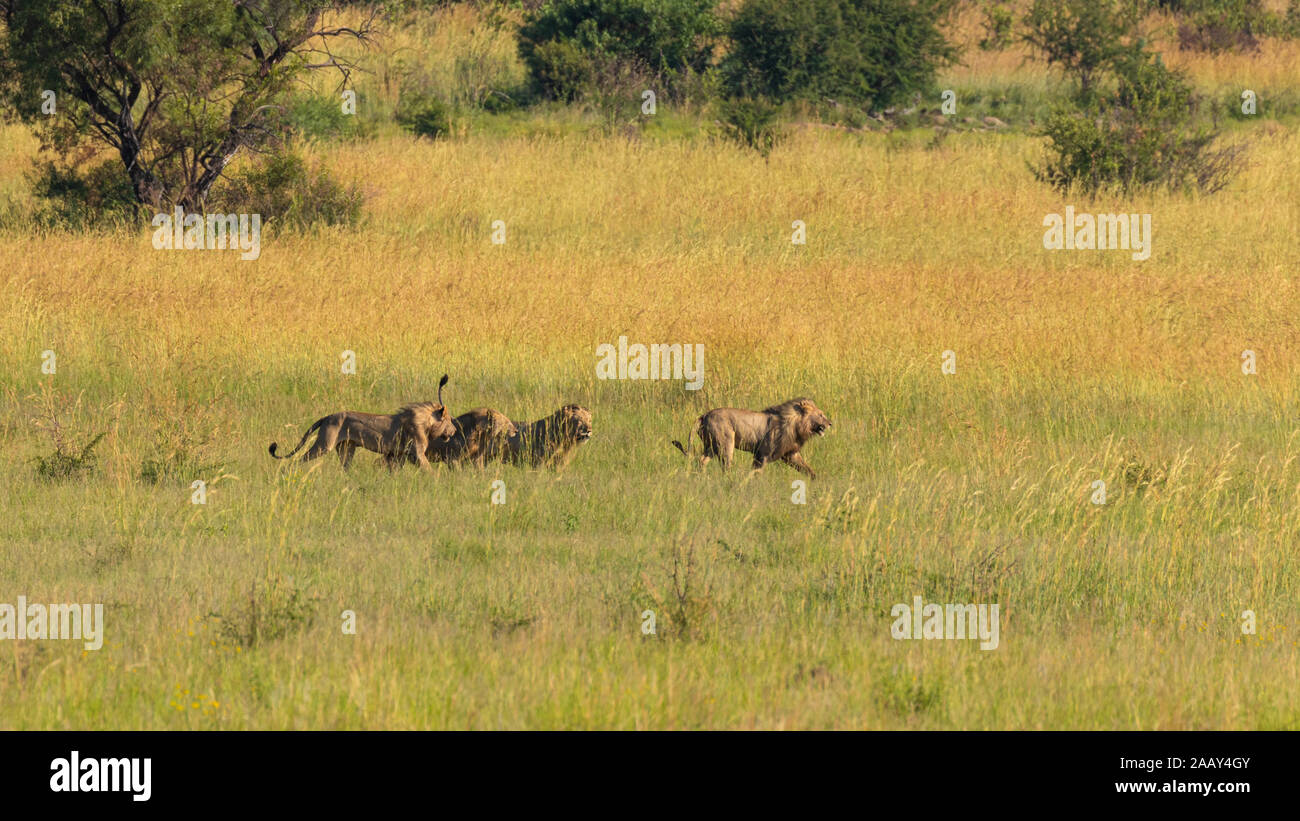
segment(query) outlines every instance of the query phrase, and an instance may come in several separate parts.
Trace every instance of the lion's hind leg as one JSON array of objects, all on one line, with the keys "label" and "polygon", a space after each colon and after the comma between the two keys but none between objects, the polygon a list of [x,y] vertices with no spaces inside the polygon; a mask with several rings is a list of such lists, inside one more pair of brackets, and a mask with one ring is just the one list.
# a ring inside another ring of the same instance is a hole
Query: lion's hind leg
[{"label": "lion's hind leg", "polygon": [[739,435],[732,431],[727,431],[725,436],[713,437],[713,454],[717,457],[724,473],[732,466],[735,449],[739,443]]},{"label": "lion's hind leg", "polygon": [[302,458],[304,462],[311,461],[329,453],[336,448],[340,436],[341,426],[336,419],[322,425],[316,439],[309,449],[305,452]]},{"label": "lion's hind leg", "polygon": [[349,468],[351,462],[356,448],[356,444],[350,441],[343,441],[338,444],[336,448],[341,465],[345,470]]}]

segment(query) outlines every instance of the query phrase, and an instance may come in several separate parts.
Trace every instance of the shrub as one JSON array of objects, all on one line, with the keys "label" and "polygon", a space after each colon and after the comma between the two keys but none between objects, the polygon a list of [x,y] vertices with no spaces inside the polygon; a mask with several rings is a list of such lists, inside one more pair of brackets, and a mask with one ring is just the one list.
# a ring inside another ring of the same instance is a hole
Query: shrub
[{"label": "shrub", "polygon": [[527,14],[519,32],[521,56],[541,94],[552,99],[571,100],[592,89],[597,73],[613,64],[629,65],[659,79],[669,90],[686,75],[706,69],[712,57],[713,37],[719,30],[719,22],[714,12],[714,0],[554,0]]},{"label": "shrub", "polygon": [[1259,36],[1268,32],[1273,26],[1273,21],[1264,8],[1261,0],[1190,0],[1181,4],[1178,13],[1183,19],[1178,28],[1180,49],[1211,53],[1259,51]]},{"label": "shrub", "polygon": [[341,96],[306,95],[295,99],[286,111],[285,126],[295,135],[311,138],[328,138],[362,134],[365,130],[358,115],[343,113]]},{"label": "shrub", "polygon": [[519,109],[528,95],[517,89],[501,89],[493,88],[486,92],[480,102],[482,110],[491,114],[499,114],[511,112]]},{"label": "shrub", "polygon": [[253,582],[242,606],[232,608],[225,613],[213,612],[209,614],[217,623],[222,639],[243,648],[255,648],[263,644],[283,638],[308,626],[313,620],[319,596],[303,592],[291,578],[276,577],[261,585]]},{"label": "shrub", "polygon": [[776,125],[779,107],[763,100],[737,99],[722,103],[722,122],[724,130],[728,137],[739,144],[755,150],[766,158],[779,140]]},{"label": "shrub", "polygon": [[582,98],[594,86],[595,70],[592,58],[573,42],[566,40],[555,40],[537,44],[531,51],[528,58],[528,65],[540,92],[549,98],[567,102]]},{"label": "shrub", "polygon": [[1241,147],[1215,148],[1218,132],[1196,122],[1199,103],[1182,73],[1167,68],[1158,56],[1136,51],[1116,64],[1117,87],[1114,92],[1082,111],[1058,111],[1051,116],[1041,133],[1048,138],[1051,156],[1045,165],[1034,170],[1037,177],[1064,191],[1076,189],[1089,193],[1113,188],[1124,192],[1155,187],[1212,193],[1224,187],[1241,166]]},{"label": "shrub", "polygon": [[49,456],[39,455],[34,458],[37,476],[47,481],[63,481],[88,476],[96,470],[98,460],[94,450],[107,434],[102,432],[95,435],[79,448],[73,445],[60,418],[60,410],[70,413],[74,418],[78,415],[81,404],[80,398],[69,408],[69,403],[47,386],[41,393],[41,415],[33,421],[36,427],[48,434],[54,449]]},{"label": "shrub", "polygon": [[97,459],[94,450],[107,433],[99,433],[92,438],[78,451],[74,449],[67,449],[62,441],[56,440],[56,448],[52,455],[35,457],[37,475],[48,481],[60,481],[90,475],[97,467]]},{"label": "shrub", "polygon": [[418,136],[435,139],[448,135],[452,129],[451,110],[445,103],[433,96],[421,93],[403,94],[399,101],[395,114],[395,118],[399,125]]},{"label": "shrub", "polygon": [[932,87],[937,69],[954,61],[957,52],[944,38],[939,25],[955,6],[953,0],[806,0],[794,4],[780,0],[748,0],[730,22],[731,50],[722,66],[728,91],[734,97],[763,97],[778,102],[797,99],[861,104],[871,110],[880,110]]},{"label": "shrub", "polygon": [[35,219],[41,224],[78,229],[128,220],[140,214],[139,207],[130,180],[121,168],[120,162],[108,161],[95,165],[84,172],[70,165],[59,165],[48,161],[35,168],[30,180],[34,195],[42,202]]},{"label": "shrub", "polygon": [[212,199],[222,204],[219,210],[260,214],[264,222],[272,219],[299,227],[321,224],[328,225],[355,223],[359,218],[364,196],[357,186],[343,184],[336,180],[322,167],[309,167],[303,157],[289,147],[280,153],[263,157],[250,167],[223,180]]}]

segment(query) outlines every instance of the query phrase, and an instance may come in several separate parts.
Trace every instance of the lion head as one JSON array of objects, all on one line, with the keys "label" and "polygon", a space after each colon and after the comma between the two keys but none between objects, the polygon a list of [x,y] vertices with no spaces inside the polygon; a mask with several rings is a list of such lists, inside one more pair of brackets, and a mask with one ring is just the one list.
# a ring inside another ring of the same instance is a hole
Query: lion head
[{"label": "lion head", "polygon": [[400,409],[397,417],[406,430],[422,429],[426,431],[428,439],[446,442],[456,435],[457,430],[445,407],[439,403],[433,402],[410,403]]},{"label": "lion head", "polygon": [[495,441],[518,435],[518,428],[506,415],[498,411],[487,408],[481,408],[471,412],[476,416],[474,429],[470,433],[484,442]]},{"label": "lion head", "polygon": [[833,425],[826,414],[818,408],[811,399],[800,397],[769,408],[763,412],[777,416],[782,428],[792,434],[796,442],[801,445],[814,435],[822,436]]},{"label": "lion head", "polygon": [[519,432],[517,427],[510,419],[500,412],[493,411],[491,433],[492,437],[512,437],[517,436]]},{"label": "lion head", "polygon": [[559,409],[553,416],[551,427],[554,437],[561,441],[584,442],[590,439],[593,434],[591,412],[584,407],[574,404],[568,404]]}]

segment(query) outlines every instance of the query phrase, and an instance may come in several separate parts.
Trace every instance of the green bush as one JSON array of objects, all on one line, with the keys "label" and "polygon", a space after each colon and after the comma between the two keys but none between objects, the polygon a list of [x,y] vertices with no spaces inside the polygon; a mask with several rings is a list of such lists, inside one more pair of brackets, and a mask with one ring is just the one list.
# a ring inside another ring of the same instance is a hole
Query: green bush
[{"label": "green bush", "polygon": [[63,481],[88,476],[94,472],[97,466],[97,457],[94,450],[107,433],[99,433],[92,438],[78,451],[65,448],[61,440],[56,438],[56,447],[54,452],[48,456],[38,455],[35,459],[36,471],[39,477],[47,481]]},{"label": "green bush", "polygon": [[541,94],[551,99],[572,100],[593,88],[600,73],[639,71],[657,79],[669,91],[686,76],[705,70],[712,58],[714,36],[721,30],[712,0],[553,0],[528,13],[519,31],[520,54]]},{"label": "green bush", "polygon": [[85,171],[47,161],[36,166],[30,177],[33,192],[41,203],[35,216],[38,224],[76,229],[106,225],[129,220],[139,215],[139,205],[130,181],[119,161],[107,161],[93,166]]},{"label": "green bush", "polygon": [[1260,0],[1184,0],[1174,12],[1181,18],[1178,30],[1180,49],[1213,53],[1259,51],[1259,36],[1279,31],[1280,19],[1268,13]]},{"label": "green bush", "polygon": [[527,59],[530,70],[540,92],[549,98],[567,102],[581,98],[595,86],[595,71],[593,58],[570,40],[554,40],[537,44],[529,53]]},{"label": "green bush", "polygon": [[343,114],[341,96],[306,95],[295,99],[288,108],[285,125],[295,135],[310,138],[329,138],[345,136],[355,136],[365,133],[366,129],[358,114]]},{"label": "green bush", "polygon": [[527,99],[527,95],[516,89],[501,89],[493,88],[486,92],[480,102],[482,110],[491,114],[504,114],[519,109]]},{"label": "green bush", "polygon": [[219,182],[209,203],[219,203],[219,208],[209,209],[240,213],[260,214],[264,222],[272,219],[295,226],[350,224],[359,220],[364,197],[358,186],[341,184],[322,167],[309,167],[301,155],[290,148],[280,153],[264,157],[242,172],[231,175]]},{"label": "green bush", "polygon": [[782,0],[747,0],[728,26],[732,47],[722,66],[729,95],[737,97],[762,97],[778,102],[797,99],[857,104],[876,111],[901,102],[915,94],[931,90],[937,69],[954,61],[958,52],[944,39],[940,26],[955,5],[953,0],[805,0],[793,3]]},{"label": "green bush", "polygon": [[723,128],[728,137],[739,144],[755,150],[766,157],[776,145],[779,136],[776,127],[779,110],[778,106],[761,100],[737,99],[724,102],[721,111]]},{"label": "green bush", "polygon": [[1113,92],[1083,110],[1055,112],[1040,132],[1049,139],[1049,157],[1044,166],[1034,169],[1037,177],[1063,191],[1077,190],[1087,193],[1113,189],[1128,193],[1134,190],[1159,187],[1212,193],[1226,186],[1241,167],[1242,147],[1215,147],[1219,133],[1197,119],[1199,101],[1182,73],[1167,68],[1157,55],[1136,51],[1116,63],[1117,87]]},{"label": "green bush", "polygon": [[436,139],[450,134],[452,127],[451,108],[436,97],[421,93],[401,95],[395,114],[395,118],[399,125],[418,136]]}]

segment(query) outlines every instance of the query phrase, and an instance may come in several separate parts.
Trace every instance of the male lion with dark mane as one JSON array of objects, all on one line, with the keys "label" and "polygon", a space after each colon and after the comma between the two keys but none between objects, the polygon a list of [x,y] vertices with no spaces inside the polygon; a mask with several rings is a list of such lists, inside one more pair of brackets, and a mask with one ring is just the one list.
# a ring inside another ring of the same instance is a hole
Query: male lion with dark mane
[{"label": "male lion with dark mane", "polygon": [[508,439],[518,435],[518,427],[502,413],[489,408],[478,408],[452,419],[457,434],[447,440],[430,440],[425,455],[432,461],[441,461],[453,464],[470,461],[480,466],[489,461],[505,457],[508,451]]},{"label": "male lion with dark mane", "polygon": [[[817,475],[803,458],[799,449],[814,435],[822,436],[832,423],[811,399],[800,397],[768,408],[761,412],[730,408],[713,409],[699,417],[692,433],[699,436],[703,447],[701,468],[712,458],[717,456],[724,471],[730,467],[735,449],[754,453],[753,469],[759,470],[770,461],[782,461],[813,478]],[[689,449],[674,439],[671,443],[689,457]]]},{"label": "male lion with dark mane", "polygon": [[507,459],[516,463],[526,460],[532,465],[547,464],[563,468],[573,458],[579,445],[593,436],[591,411],[573,403],[562,407],[550,416],[529,424],[516,421],[518,433],[507,440]]},{"label": "male lion with dark mane", "polygon": [[271,443],[269,450],[271,456],[278,459],[291,458],[301,449],[313,432],[319,431],[315,441],[303,456],[302,461],[311,461],[336,449],[343,468],[348,468],[356,448],[362,447],[382,455],[390,471],[409,459],[427,471],[433,470],[425,454],[431,441],[451,439],[456,430],[442,402],[442,389],[449,379],[446,374],[439,380],[438,401],[407,404],[395,414],[388,415],[354,412],[339,412],[319,419],[309,428],[295,448],[283,456],[277,454],[277,443]]}]

